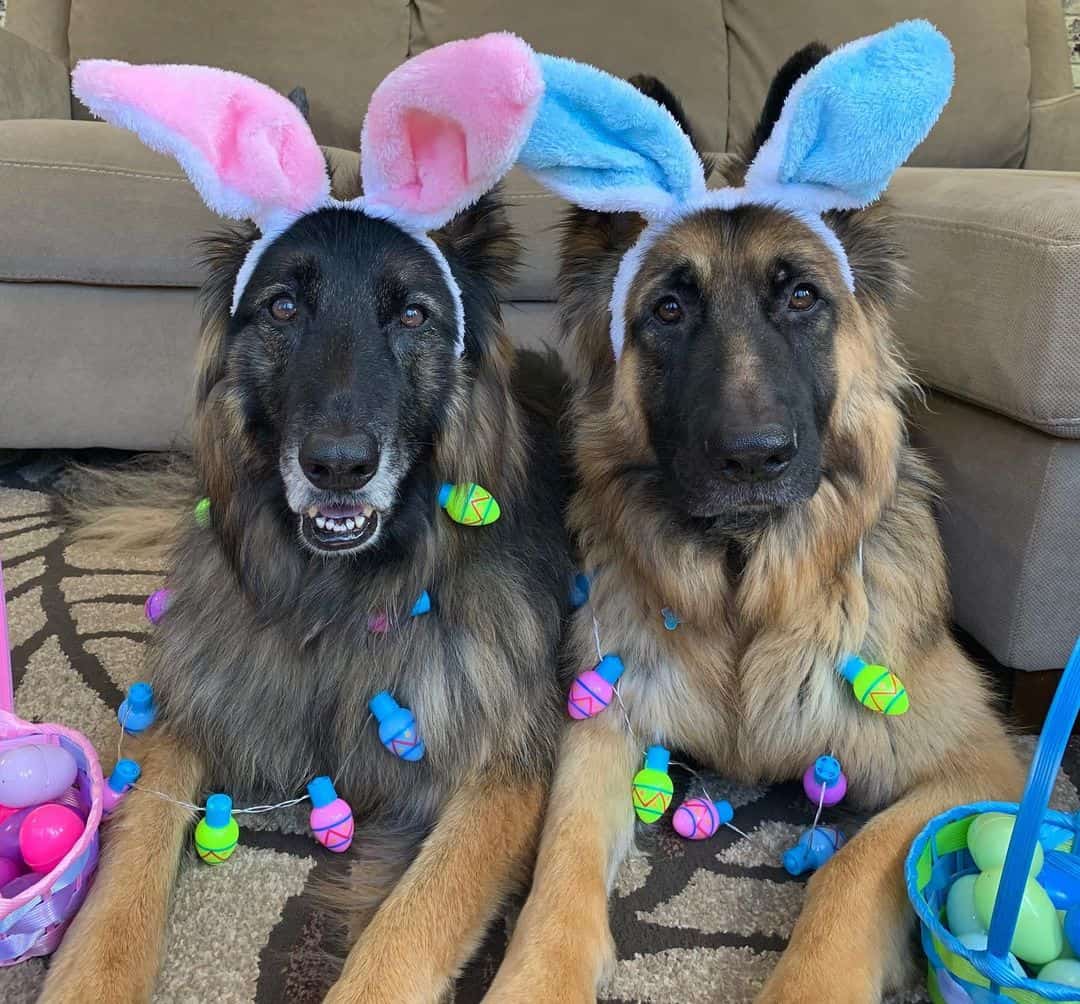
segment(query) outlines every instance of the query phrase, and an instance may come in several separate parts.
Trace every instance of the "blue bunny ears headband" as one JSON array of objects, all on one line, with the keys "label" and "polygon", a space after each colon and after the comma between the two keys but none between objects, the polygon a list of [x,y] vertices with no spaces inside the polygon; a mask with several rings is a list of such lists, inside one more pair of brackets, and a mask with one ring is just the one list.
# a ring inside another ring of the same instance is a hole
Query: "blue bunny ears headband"
[{"label": "blue bunny ears headband", "polygon": [[606,212],[637,212],[648,220],[646,228],[619,265],[611,300],[611,338],[616,360],[621,355],[626,329],[626,307],[630,286],[648,250],[673,223],[706,209],[728,210],[745,205],[769,206],[794,216],[812,230],[834,254],[848,290],[854,293],[855,281],[844,247],[822,217],[827,211],[862,208],[881,196],[895,171],[927,135],[950,96],[955,66],[949,41],[928,22],[914,19],[838,48],[797,80],[788,95],[777,123],[748,168],[743,186],[707,190],[704,168],[688,137],[667,110],[626,82],[590,66],[566,59],[537,54],[545,86],[539,110],[518,161],[543,184],[583,208]]}]

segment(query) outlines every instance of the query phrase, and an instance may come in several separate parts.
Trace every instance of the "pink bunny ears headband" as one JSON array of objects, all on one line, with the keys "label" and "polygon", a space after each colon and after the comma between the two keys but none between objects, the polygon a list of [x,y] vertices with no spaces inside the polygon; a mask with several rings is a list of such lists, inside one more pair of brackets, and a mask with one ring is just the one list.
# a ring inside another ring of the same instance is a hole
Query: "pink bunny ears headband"
[{"label": "pink bunny ears headband", "polygon": [[73,91],[97,117],[134,132],[148,147],[175,157],[210,209],[224,218],[252,220],[260,230],[237,276],[230,312],[236,312],[246,286],[264,250],[300,217],[327,208],[354,210],[396,225],[422,244],[438,264],[454,301],[457,326],[456,351],[464,353],[465,320],[461,293],[448,262],[427,232],[442,226],[488,191],[509,171],[529,133],[543,93],[543,79],[532,51],[513,35],[495,34],[436,47],[408,61],[384,79],[372,96],[362,130],[361,172],[364,196],[344,203],[332,197],[325,160],[305,119],[290,101],[266,85],[234,72],[197,66],[129,64],[110,60],[82,60],[73,71]]}]

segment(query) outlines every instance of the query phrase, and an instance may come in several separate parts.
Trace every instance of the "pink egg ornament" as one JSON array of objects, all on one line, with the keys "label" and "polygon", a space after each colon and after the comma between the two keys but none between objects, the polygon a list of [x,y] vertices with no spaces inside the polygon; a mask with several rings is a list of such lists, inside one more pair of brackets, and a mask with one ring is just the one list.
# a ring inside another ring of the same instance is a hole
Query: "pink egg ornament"
[{"label": "pink egg ornament", "polygon": [[77,767],[74,757],[59,745],[27,743],[0,750],[0,805],[17,809],[52,801],[59,797],[75,782]]},{"label": "pink egg ornament", "polygon": [[313,807],[310,814],[310,825],[315,839],[328,849],[336,853],[342,853],[350,847],[354,837],[355,823],[351,808],[337,793],[330,778],[325,776],[320,776],[312,780],[307,787]]},{"label": "pink egg ornament", "polygon": [[674,828],[679,835],[687,839],[696,840],[706,839],[714,835],[722,825],[729,823],[733,818],[733,810],[731,804],[725,800],[712,802],[704,798],[693,798],[685,801],[676,809],[672,820]]},{"label": "pink egg ornament", "polygon": [[54,803],[48,803],[30,810],[19,829],[19,846],[26,865],[34,871],[45,874],[51,871],[72,848],[84,831],[85,825],[83,820],[73,809]]},{"label": "pink egg ornament", "polygon": [[609,654],[604,656],[594,668],[584,671],[575,678],[569,692],[567,706],[568,714],[572,719],[581,720],[594,717],[605,709],[614,697],[614,687],[624,670],[624,665],[617,655]]}]

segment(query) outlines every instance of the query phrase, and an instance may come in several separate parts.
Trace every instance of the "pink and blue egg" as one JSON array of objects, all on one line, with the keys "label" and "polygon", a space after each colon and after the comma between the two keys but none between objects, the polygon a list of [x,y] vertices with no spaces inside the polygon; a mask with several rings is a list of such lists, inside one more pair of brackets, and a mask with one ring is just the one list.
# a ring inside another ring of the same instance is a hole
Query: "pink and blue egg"
[{"label": "pink and blue egg", "polygon": [[675,811],[672,822],[677,833],[686,839],[697,840],[707,839],[715,834],[720,827],[730,823],[734,815],[732,805],[727,800],[711,801],[705,798],[692,798],[683,802]]},{"label": "pink and blue egg", "polygon": [[614,696],[614,688],[625,668],[619,656],[607,653],[595,667],[579,674],[572,683],[568,696],[567,709],[571,719],[580,720],[594,717],[607,708]]},{"label": "pink and blue egg", "polygon": [[403,760],[414,762],[418,761],[425,755],[425,746],[419,734],[415,717],[409,709],[399,705],[389,692],[384,691],[375,695],[369,702],[369,707],[379,724],[379,737],[386,749]]},{"label": "pink and blue egg", "polygon": [[331,852],[341,853],[349,849],[353,840],[355,829],[355,821],[351,808],[345,800],[339,797],[330,778],[326,776],[318,776],[308,784],[308,791],[313,807],[310,814],[310,824],[314,838]]},{"label": "pink and blue egg", "polygon": [[117,762],[106,783],[103,790],[103,813],[108,816],[112,814],[131,788],[138,780],[141,773],[141,767],[135,761],[128,759],[122,759]]}]

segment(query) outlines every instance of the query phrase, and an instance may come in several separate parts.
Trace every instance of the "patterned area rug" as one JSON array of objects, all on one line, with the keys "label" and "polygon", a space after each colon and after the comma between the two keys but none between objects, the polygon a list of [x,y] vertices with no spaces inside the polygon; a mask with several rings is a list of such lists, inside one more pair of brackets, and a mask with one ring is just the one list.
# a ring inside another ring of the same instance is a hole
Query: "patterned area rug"
[{"label": "patterned area rug", "polygon": [[[602,1001],[678,1004],[723,1000],[729,1004],[751,1001],[782,950],[802,901],[805,885],[779,868],[779,854],[810,820],[810,808],[797,785],[760,789],[735,788],[710,778],[710,795],[733,802],[736,824],[750,835],[749,841],[728,830],[698,844],[681,840],[665,821],[642,835],[642,849],[618,875],[612,920],[621,961]],[[163,570],[126,557],[66,543],[45,492],[61,461],[51,454],[6,459],[0,453],[0,552],[6,574],[19,713],[25,718],[60,721],[83,731],[97,746],[107,769],[115,758],[117,727],[114,711],[125,689],[141,675],[141,649],[149,631],[142,607],[145,596],[158,586]],[[158,1004],[191,1004],[213,1000],[226,1004],[311,1004],[320,999],[328,973],[323,944],[330,922],[304,896],[312,880],[333,864],[306,834],[304,812],[245,818],[239,850],[226,866],[209,870],[192,857],[185,862],[172,911],[166,960],[155,999]],[[506,944],[506,923],[501,921],[457,988],[458,1004],[479,1001]],[[8,1004],[30,1004],[40,987],[45,963],[35,961],[0,972],[0,999]],[[1080,806],[1073,781],[1079,758],[1071,752],[1067,772],[1059,781],[1058,805],[1072,811]],[[852,832],[859,822],[834,811],[830,818]],[[926,998],[915,988],[893,1001],[914,1004]]]}]

